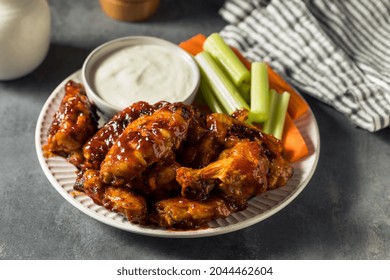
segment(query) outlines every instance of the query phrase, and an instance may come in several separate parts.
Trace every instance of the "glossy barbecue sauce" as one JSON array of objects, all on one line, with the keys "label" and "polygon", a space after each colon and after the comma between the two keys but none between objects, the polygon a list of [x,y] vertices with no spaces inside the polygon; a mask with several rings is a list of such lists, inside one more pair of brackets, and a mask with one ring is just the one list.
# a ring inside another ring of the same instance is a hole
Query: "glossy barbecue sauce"
[{"label": "glossy barbecue sauce", "polygon": [[104,159],[108,151],[117,140],[129,123],[144,115],[150,115],[160,106],[160,102],[154,105],[141,101],[130,106],[119,112],[108,122],[90,139],[86,143],[83,148],[83,152],[86,162],[85,161],[86,168],[90,168],[99,169],[100,164]]}]

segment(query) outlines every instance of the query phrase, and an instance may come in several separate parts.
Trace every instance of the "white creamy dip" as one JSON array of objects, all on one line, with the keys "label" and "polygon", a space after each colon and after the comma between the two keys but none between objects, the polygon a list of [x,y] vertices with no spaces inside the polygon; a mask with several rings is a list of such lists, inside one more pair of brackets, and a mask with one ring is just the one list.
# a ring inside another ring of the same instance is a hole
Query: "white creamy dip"
[{"label": "white creamy dip", "polygon": [[105,57],[101,62],[97,68],[94,80],[94,88],[98,95],[104,100],[116,106],[123,108],[139,101],[145,101],[152,104],[163,100],[171,102],[182,101],[189,95],[189,92],[194,85],[191,79],[191,70],[189,66],[181,57],[174,53],[171,53],[169,49],[158,45],[137,45],[123,48]]}]

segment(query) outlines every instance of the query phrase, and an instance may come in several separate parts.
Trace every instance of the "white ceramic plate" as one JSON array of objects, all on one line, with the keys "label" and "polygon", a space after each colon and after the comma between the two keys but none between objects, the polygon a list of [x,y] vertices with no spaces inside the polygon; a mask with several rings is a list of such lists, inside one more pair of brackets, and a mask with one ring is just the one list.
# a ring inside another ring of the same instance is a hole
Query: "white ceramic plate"
[{"label": "white ceramic plate", "polygon": [[51,124],[53,116],[59,106],[64,94],[64,86],[67,81],[71,79],[77,82],[81,82],[81,72],[77,71],[66,79],[55,89],[46,102],[41,111],[37,124],[35,138],[37,155],[42,168],[48,179],[58,192],[69,202],[74,206],[86,214],[99,221],[114,227],[139,234],[162,237],[169,237],[184,238],[209,236],[222,234],[238,230],[249,226],[259,222],[273,215],[282,209],[297,197],[298,194],[305,188],[312,176],[316,168],[319,156],[320,144],[318,127],[314,115],[310,111],[298,120],[296,124],[303,136],[309,148],[309,156],[300,161],[293,164],[294,170],[294,174],[285,187],[266,192],[250,200],[248,208],[242,211],[233,214],[225,219],[218,219],[209,223],[209,228],[197,230],[179,231],[166,230],[158,228],[141,226],[130,223],[123,215],[109,211],[103,207],[95,204],[87,195],[75,195],[73,187],[76,177],[76,168],[61,157],[44,158],[42,152],[42,146],[47,142],[47,132]]}]

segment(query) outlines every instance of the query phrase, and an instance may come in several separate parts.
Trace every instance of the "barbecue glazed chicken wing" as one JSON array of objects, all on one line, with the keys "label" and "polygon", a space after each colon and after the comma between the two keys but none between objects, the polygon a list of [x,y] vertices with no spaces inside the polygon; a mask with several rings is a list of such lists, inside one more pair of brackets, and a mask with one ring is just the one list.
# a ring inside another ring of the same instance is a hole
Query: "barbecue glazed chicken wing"
[{"label": "barbecue glazed chicken wing", "polygon": [[173,103],[162,107],[149,116],[145,115],[141,117],[129,124],[109,151],[101,165],[101,169],[100,176],[105,183],[116,185],[122,185],[141,174],[147,167],[157,162],[176,158],[174,153],[186,139],[189,127],[197,113],[193,107],[177,103]]},{"label": "barbecue glazed chicken wing", "polygon": [[167,104],[166,102],[161,102],[151,105],[146,102],[141,101],[136,103],[135,103],[119,112],[115,115],[88,140],[83,147],[83,161],[80,166],[81,170],[78,174],[74,187],[76,190],[83,191],[83,173],[89,169],[100,169],[101,162],[103,161],[109,150],[114,144],[127,126],[129,124],[141,116],[146,115],[150,115],[157,109]]},{"label": "barbecue glazed chicken wing", "polygon": [[154,206],[155,208],[155,213],[153,213],[151,219],[160,226],[164,228],[181,228],[185,229],[192,228],[198,228],[204,225],[211,220],[219,218],[225,218],[235,211],[234,207],[232,208],[223,198],[216,196],[211,197],[203,201],[192,200],[179,196],[157,202]]},{"label": "barbecue glazed chicken wing", "polygon": [[109,150],[113,145],[128,125],[135,120],[144,115],[150,115],[155,111],[155,106],[149,104],[141,101],[134,104],[117,113],[117,114],[101,128],[97,131],[95,135],[87,141],[83,148],[83,155],[85,159],[85,168],[91,168],[98,169],[101,163],[104,159]]},{"label": "barbecue glazed chicken wing", "polygon": [[147,216],[147,204],[145,198],[132,190],[131,188],[110,186],[101,181],[98,170],[89,169],[83,174],[84,186],[84,191],[96,204],[104,206],[107,210],[122,213],[130,222],[142,224],[146,222]]},{"label": "barbecue glazed chicken wing", "polygon": [[110,186],[105,189],[105,196],[103,202],[104,207],[108,210],[121,213],[130,221],[134,223],[145,224],[147,219],[147,204],[145,199],[143,196],[129,190],[124,187],[114,187]]},{"label": "barbecue glazed chicken wing", "polygon": [[68,157],[68,160],[77,166],[81,165],[82,159],[82,155],[81,150],[85,142],[96,132],[98,123],[97,122],[98,118],[95,107],[90,103],[86,95],[84,88],[81,84],[72,81],[68,81],[65,86],[65,94],[62,100],[58,111],[55,113],[53,121],[48,132],[48,143],[43,148],[45,157],[51,157],[53,154]]},{"label": "barbecue glazed chicken wing", "polygon": [[268,185],[268,189],[272,189],[286,185],[287,182],[293,174],[293,169],[289,164],[282,156],[282,142],[271,135],[266,134],[261,130],[255,126],[247,124],[227,115],[218,113],[214,113],[207,116],[207,125],[210,130],[213,131],[218,142],[224,145],[228,144],[230,140],[235,138],[242,139],[247,139],[258,142],[264,150],[264,153],[269,162],[269,168],[267,176]]},{"label": "barbecue glazed chicken wing", "polygon": [[241,209],[246,207],[247,200],[259,193],[264,192],[267,188],[267,176],[269,168],[268,160],[264,154],[264,151],[258,142],[246,140],[239,140],[233,147],[223,150],[217,160],[200,169],[194,169],[182,167],[177,170],[177,175],[176,179],[182,187],[182,195],[190,199],[201,200],[207,199],[214,188],[218,188],[223,197]]}]

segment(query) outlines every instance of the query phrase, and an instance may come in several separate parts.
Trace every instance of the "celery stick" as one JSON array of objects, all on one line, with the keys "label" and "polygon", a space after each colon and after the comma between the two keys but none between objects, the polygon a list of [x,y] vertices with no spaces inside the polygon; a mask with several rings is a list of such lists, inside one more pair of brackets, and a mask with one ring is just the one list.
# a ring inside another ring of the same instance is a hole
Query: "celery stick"
[{"label": "celery stick", "polygon": [[204,100],[209,107],[212,112],[220,113],[224,113],[222,106],[220,105],[218,101],[213,94],[208,84],[207,79],[206,81],[203,77],[201,80],[200,87],[201,92],[204,99]]},{"label": "celery stick", "polygon": [[214,33],[207,37],[207,38],[203,45],[203,49],[211,54],[215,60],[219,63],[226,72],[233,82],[237,88],[244,82],[249,83],[250,79],[250,72],[235,54],[232,50],[218,33]]},{"label": "celery stick", "polygon": [[263,131],[268,134],[272,134],[274,125],[275,123],[275,116],[277,113],[277,105],[279,100],[278,99],[279,95],[278,94],[275,90],[271,89],[269,92],[270,100],[269,116],[268,120],[264,122],[263,127]]},{"label": "celery stick", "polygon": [[242,83],[239,88],[239,90],[242,96],[247,103],[251,102],[250,101],[250,89],[251,87],[249,83]]},{"label": "celery stick", "polygon": [[231,114],[236,110],[244,108],[249,110],[249,107],[243,98],[238,90],[231,81],[217,64],[208,52],[203,51],[194,57],[200,68],[202,77],[207,80],[208,83],[217,100],[219,101],[223,108],[226,113]]},{"label": "celery stick", "polygon": [[269,96],[269,86],[267,65],[263,62],[254,62],[251,66],[251,88],[250,95],[251,113],[251,117],[250,117],[253,122],[262,122],[266,121],[269,117],[269,103],[270,105]]},{"label": "celery stick", "polygon": [[290,93],[286,92],[285,92],[279,96],[279,101],[275,125],[273,129],[273,135],[277,138],[281,140],[283,135],[284,123],[290,97]]},{"label": "celery stick", "polygon": [[285,119],[288,105],[290,97],[290,93],[286,92],[279,94],[274,90],[270,90],[271,99],[270,112],[270,116],[269,120],[264,123],[263,129],[265,133],[271,134],[275,137],[281,140],[282,139]]}]

